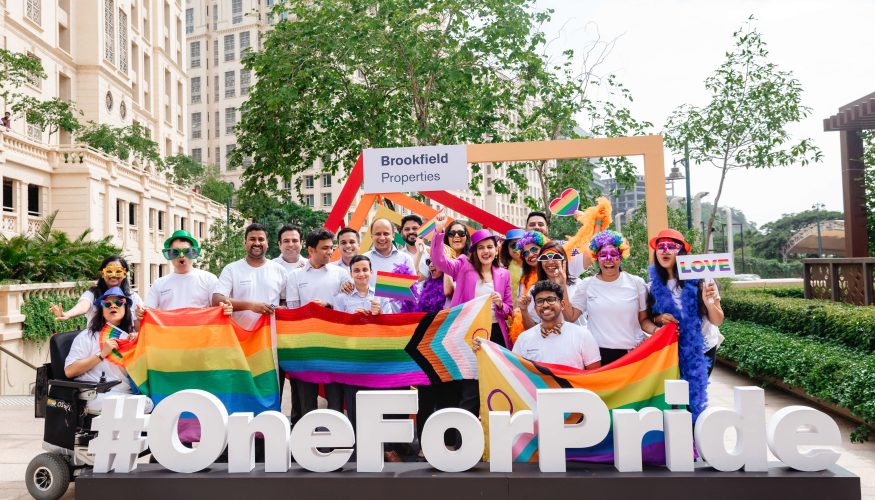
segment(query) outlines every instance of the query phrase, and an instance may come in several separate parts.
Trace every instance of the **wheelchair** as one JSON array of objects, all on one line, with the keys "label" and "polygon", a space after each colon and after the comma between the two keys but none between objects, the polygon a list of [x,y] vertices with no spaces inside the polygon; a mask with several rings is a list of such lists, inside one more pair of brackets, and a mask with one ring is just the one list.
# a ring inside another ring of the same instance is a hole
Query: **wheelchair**
[{"label": "wheelchair", "polygon": [[45,452],[33,458],[26,469],[26,485],[29,492],[35,499],[42,500],[57,499],[65,493],[71,481],[93,465],[93,456],[88,453],[88,444],[97,434],[90,430],[93,415],[86,411],[87,402],[116,385],[120,381],[83,382],[71,380],[64,375],[64,362],[71,348],[73,340],[80,331],[76,331],[56,334],[50,338],[50,362],[43,365],[37,371],[35,390],[35,418],[45,418],[43,445]]}]

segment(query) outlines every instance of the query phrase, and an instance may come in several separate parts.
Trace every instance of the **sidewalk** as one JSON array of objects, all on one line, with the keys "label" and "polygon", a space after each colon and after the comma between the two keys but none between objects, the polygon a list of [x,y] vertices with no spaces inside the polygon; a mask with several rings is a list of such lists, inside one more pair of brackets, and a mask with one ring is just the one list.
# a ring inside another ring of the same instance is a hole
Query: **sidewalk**
[{"label": "sidewalk", "polygon": [[[41,445],[43,421],[33,418],[32,402],[27,398],[0,398],[0,493],[0,500],[30,498],[24,483],[24,476],[27,465],[32,457],[42,452]],[[862,498],[875,500],[875,441],[861,444],[851,444],[847,437],[857,424],[835,417],[840,427],[843,438],[842,458],[837,463],[861,477]],[[729,408],[733,406],[732,387],[752,384],[750,379],[719,365],[713,373],[709,392],[710,404]],[[767,418],[780,408],[792,405],[810,406],[809,402],[769,387],[766,391],[766,406]],[[73,499],[75,489],[72,485],[63,499]]]}]

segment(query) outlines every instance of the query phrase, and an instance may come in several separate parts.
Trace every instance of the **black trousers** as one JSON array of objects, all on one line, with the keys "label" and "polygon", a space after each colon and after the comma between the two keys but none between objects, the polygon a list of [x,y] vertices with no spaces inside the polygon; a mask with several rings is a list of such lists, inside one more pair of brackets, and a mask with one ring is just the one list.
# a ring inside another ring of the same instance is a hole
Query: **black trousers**
[{"label": "black trousers", "polygon": [[625,349],[619,349],[599,348],[601,359],[601,366],[604,366],[617,360],[626,355],[630,351]]},{"label": "black trousers", "polygon": [[705,352],[706,361],[708,362],[708,375],[710,378],[710,375],[713,370],[716,360],[717,345]]},{"label": "black trousers", "polygon": [[[318,408],[318,390],[319,384],[300,381],[297,381],[297,389],[300,407],[301,415],[302,416]],[[326,398],[328,402],[328,409],[343,412],[343,391],[342,384],[334,383],[330,384],[324,384]]]},{"label": "black trousers", "polygon": [[[299,389],[297,387],[297,381],[294,379],[288,379],[290,385],[291,395],[291,401],[290,422],[292,426],[300,419],[301,415],[300,402],[298,396]],[[282,396],[285,382],[287,380],[285,371],[278,367],[279,383],[279,387],[280,399]]]}]

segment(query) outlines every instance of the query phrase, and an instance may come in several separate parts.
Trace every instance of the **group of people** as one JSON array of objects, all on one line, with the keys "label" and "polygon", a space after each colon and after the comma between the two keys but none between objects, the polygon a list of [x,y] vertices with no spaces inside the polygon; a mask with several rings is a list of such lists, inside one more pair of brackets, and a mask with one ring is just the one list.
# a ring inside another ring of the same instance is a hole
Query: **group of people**
[{"label": "group of people", "polygon": [[[648,242],[653,256],[649,283],[623,270],[623,263],[629,256],[629,244],[620,233],[602,228],[603,222],[575,213],[582,229],[566,241],[550,240],[547,215],[531,211],[524,227],[499,236],[486,229],[472,231],[440,212],[435,217],[435,230],[430,244],[417,236],[424,220],[413,214],[405,216],[398,228],[405,244],[399,248],[394,245],[396,226],[384,217],[373,220],[368,228],[374,247],[362,253],[359,231],[348,227],[335,234],[321,227],[305,235],[300,228],[285,224],[278,231],[279,258],[268,259],[268,231],[261,224],[251,223],[244,232],[245,257],[226,266],[218,277],[192,265],[201,253],[197,240],[184,230],[177,231],[164,243],[163,256],[172,264],[174,272],[155,281],[145,301],[129,289],[127,261],[115,256],[106,258],[100,266],[98,283],[82,295],[78,304],[66,312],[53,305],[52,310],[60,320],[86,314],[89,326],[76,338],[65,364],[66,376],[88,380],[109,379],[128,380],[106,357],[114,346],[112,339],[100,347],[97,336],[104,324],[112,324],[134,336],[147,308],[162,310],[220,305],[241,327],[250,328],[263,314],[272,314],[277,307],[297,308],[312,303],[348,313],[370,315],[437,311],[488,295],[493,315],[488,339],[527,359],[593,370],[619,359],[667,323],[678,323],[681,336],[689,347],[684,355],[695,358],[696,376],[709,375],[720,340],[719,327],[724,317],[715,283],[678,280],[675,257],[691,250],[680,232],[666,228]],[[479,387],[475,379],[418,388],[420,395],[419,431],[430,413],[445,407],[458,407],[479,414]],[[416,275],[415,300],[397,301],[376,296],[374,287],[378,271]],[[318,384],[295,380],[280,372],[281,391],[288,377],[292,391],[292,425],[303,415],[317,407]],[[330,409],[347,412],[354,424],[355,394],[361,387],[326,384],[323,389]],[[386,461],[401,461],[400,449],[388,447]],[[447,446],[459,446],[459,436],[448,436]],[[591,266],[596,274],[582,279],[581,274]],[[114,392],[130,391],[125,383],[113,388]],[[340,259],[331,261],[337,247]],[[480,349],[480,339],[475,339],[474,349]]]}]

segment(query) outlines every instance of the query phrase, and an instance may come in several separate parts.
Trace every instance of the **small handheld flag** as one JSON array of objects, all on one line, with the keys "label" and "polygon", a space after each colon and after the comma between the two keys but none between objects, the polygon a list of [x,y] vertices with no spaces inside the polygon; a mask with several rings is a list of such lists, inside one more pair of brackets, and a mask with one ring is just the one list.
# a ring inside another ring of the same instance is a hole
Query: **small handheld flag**
[{"label": "small handheld flag", "polygon": [[397,300],[416,300],[411,287],[419,280],[416,276],[378,271],[375,288],[375,295],[379,297],[384,297]]},{"label": "small handheld flag", "polygon": [[118,344],[118,348],[113,350],[106,359],[116,365],[123,366],[124,354],[134,350],[136,342],[129,339],[129,334],[117,327],[107,323],[100,331],[99,339],[99,343],[101,350],[108,340],[115,339]]}]

